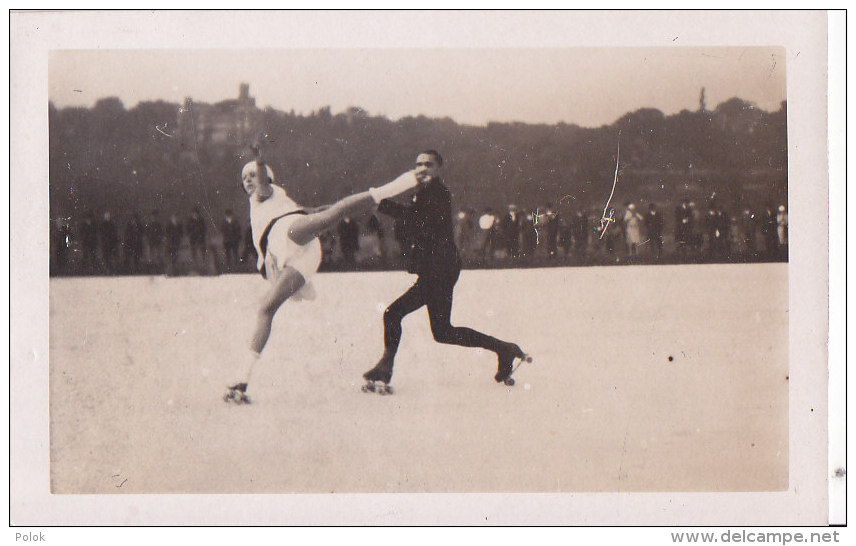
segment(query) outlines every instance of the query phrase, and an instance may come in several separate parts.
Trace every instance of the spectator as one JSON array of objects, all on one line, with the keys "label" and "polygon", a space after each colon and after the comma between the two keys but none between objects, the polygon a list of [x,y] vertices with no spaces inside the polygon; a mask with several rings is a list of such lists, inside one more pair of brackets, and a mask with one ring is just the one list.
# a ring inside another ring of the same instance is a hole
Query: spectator
[{"label": "spectator", "polygon": [[342,253],[343,263],[344,268],[348,270],[352,270],[356,268],[356,261],[355,259],[356,253],[359,248],[359,234],[360,232],[358,224],[351,217],[345,217],[340,222],[337,230],[339,238],[340,249]]},{"label": "spectator", "polygon": [[588,245],[588,241],[590,233],[589,220],[583,210],[578,210],[575,215],[572,225],[572,229],[574,245],[574,253],[579,259],[585,256]]},{"label": "spectator", "polygon": [[473,252],[473,246],[476,227],[473,210],[466,208],[458,212],[454,227],[454,236],[455,242],[462,255],[467,258],[472,256]]},{"label": "spectator", "polygon": [[497,240],[497,218],[494,212],[491,208],[486,208],[483,213],[479,218],[478,223],[478,230],[479,247],[482,259],[492,259],[495,255]]},{"label": "spectator", "polygon": [[657,209],[655,204],[651,203],[645,218],[645,225],[649,239],[653,246],[655,260],[660,261],[662,258],[664,219]]},{"label": "spectator", "polygon": [[374,235],[380,240],[382,240],[384,236],[384,233],[379,219],[376,214],[372,213],[366,222],[366,232],[370,234]]},{"label": "spectator", "polygon": [[718,205],[714,203],[709,211],[708,226],[708,236],[709,252],[712,257],[719,259],[727,257],[729,249],[728,242],[729,224],[727,215]]},{"label": "spectator", "polygon": [[172,213],[165,229],[166,237],[166,250],[167,256],[166,273],[169,275],[175,275],[178,271],[178,255],[184,235],[184,226],[178,219],[177,214]]},{"label": "spectator", "polygon": [[543,222],[545,226],[545,243],[548,258],[552,259],[556,258],[558,251],[558,244],[560,221],[559,215],[548,202],[545,212]]},{"label": "spectator", "polygon": [[537,230],[537,217],[535,212],[524,212],[520,212],[520,219],[518,225],[521,243],[519,250],[514,255],[509,245],[509,254],[513,256],[518,256],[529,261],[534,256],[537,246],[539,237]]},{"label": "spectator", "polygon": [[615,217],[614,215],[615,222],[614,226],[620,235],[620,238],[626,240],[626,225],[625,216],[631,202],[624,202],[624,214],[616,212]]},{"label": "spectator", "polygon": [[730,257],[731,261],[737,261],[740,256],[744,255],[745,251],[742,244],[740,227],[737,218],[729,215],[728,224],[728,245],[732,252]]},{"label": "spectator", "polygon": [[677,254],[681,256],[685,256],[692,243],[691,239],[693,230],[693,214],[688,202],[684,200],[675,212],[676,225],[675,228],[675,242],[677,246]]},{"label": "spectator", "polygon": [[145,237],[149,250],[149,260],[155,267],[158,272],[162,273],[164,270],[164,229],[160,219],[159,210],[153,210],[151,214],[151,218],[145,227]]},{"label": "spectator", "polygon": [[[597,225],[598,237],[602,237],[603,247],[606,253],[607,257],[611,261],[618,245],[618,241],[620,236],[619,228],[613,225],[607,224],[602,227]],[[615,257],[614,261],[618,262],[619,258]],[[602,230],[606,230],[604,234]]]},{"label": "spectator", "polygon": [[88,213],[80,227],[83,250],[83,264],[85,273],[89,274],[93,273],[98,261],[97,255],[98,247],[98,230],[93,213]]},{"label": "spectator", "polygon": [[131,273],[138,273],[143,251],[143,227],[138,213],[134,213],[126,225],[124,232],[124,239],[123,243],[124,255],[123,257],[126,270]]},{"label": "spectator", "polygon": [[226,209],[222,227],[223,246],[225,255],[225,264],[227,271],[233,271],[236,267],[238,263],[238,248],[241,241],[242,231],[241,225],[234,216],[232,209]]},{"label": "spectator", "polygon": [[358,267],[371,269],[376,267],[382,260],[382,241],[380,235],[382,230],[378,218],[373,214],[369,214],[365,221],[361,222],[354,220],[357,228],[357,249],[355,255],[355,260]]},{"label": "spectator", "polygon": [[749,256],[754,256],[757,250],[756,245],[756,233],[758,225],[758,218],[756,214],[753,210],[747,208],[743,210],[740,223],[740,236],[745,249]]},{"label": "spectator", "polygon": [[558,216],[558,245],[562,250],[565,256],[570,255],[573,247],[573,236],[572,225],[565,216]]},{"label": "spectator", "polygon": [[205,272],[207,257],[207,241],[206,237],[207,229],[199,207],[194,207],[187,222],[186,229],[190,245],[191,259],[197,269],[201,272]]},{"label": "spectator", "polygon": [[521,222],[521,215],[516,205],[510,203],[507,213],[502,220],[499,227],[504,247],[509,258],[518,258],[520,250]]},{"label": "spectator", "polygon": [[49,269],[51,274],[61,274],[66,271],[68,260],[68,252],[71,242],[71,231],[68,219],[60,217],[50,223],[50,244],[52,253]]},{"label": "spectator", "polygon": [[643,217],[636,209],[635,204],[629,203],[623,218],[623,222],[625,234],[625,238],[628,252],[628,257],[633,257],[638,255],[638,248],[642,241],[642,235]]},{"label": "spectator", "polygon": [[778,228],[777,215],[772,207],[768,206],[764,210],[761,227],[761,232],[765,247],[765,253],[769,259],[774,257],[778,249]]},{"label": "spectator", "polygon": [[785,205],[780,205],[776,216],[778,245],[780,249],[784,249],[788,243],[788,213]]},{"label": "spectator", "polygon": [[[333,269],[333,258],[335,246],[335,238],[330,231],[325,231],[324,233],[320,234],[319,239],[321,245],[322,253],[321,263],[318,270],[328,271]],[[252,240],[248,243],[252,246]],[[242,257],[242,262],[245,260]]]},{"label": "spectator", "polygon": [[716,241],[717,233],[716,235],[717,224],[716,211],[712,204],[708,211],[702,227],[707,243],[706,256],[711,257],[714,255],[716,247]]},{"label": "spectator", "polygon": [[118,231],[116,226],[109,211],[103,214],[103,219],[98,229],[99,233],[103,262],[106,272],[109,274],[115,273],[118,250]]},{"label": "spectator", "polygon": [[691,218],[689,234],[689,244],[695,253],[699,254],[703,245],[703,234],[700,230],[701,228],[702,214],[694,202],[690,200],[689,205],[689,209],[691,214]]},{"label": "spectator", "polygon": [[[243,236],[244,248],[241,257],[241,261],[245,268],[255,271],[258,256],[254,246],[251,226],[248,224]],[[330,246],[332,247],[332,237],[328,238],[331,242]]]}]

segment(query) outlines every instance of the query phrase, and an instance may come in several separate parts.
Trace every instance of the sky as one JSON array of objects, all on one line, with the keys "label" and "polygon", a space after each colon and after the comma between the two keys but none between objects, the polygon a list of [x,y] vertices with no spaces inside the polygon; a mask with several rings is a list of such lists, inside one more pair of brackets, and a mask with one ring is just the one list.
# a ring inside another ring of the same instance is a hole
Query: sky
[{"label": "sky", "polygon": [[195,101],[212,103],[237,97],[240,83],[247,83],[258,106],[307,114],[329,105],[334,114],[353,106],[394,119],[409,116],[448,117],[462,124],[483,125],[489,122],[564,123],[593,127],[610,124],[627,112],[642,108],[656,108],[668,115],[698,108],[700,91],[704,86],[708,110],[734,96],[752,102],[766,111],[776,110],[786,97],[784,48],[754,46],[730,47],[489,48],[406,48],[174,49],[126,49],[54,50],[49,53],[48,98],[58,107],[91,106],[99,99],[115,95],[129,109],[141,101],[161,100],[178,103],[189,97]]}]

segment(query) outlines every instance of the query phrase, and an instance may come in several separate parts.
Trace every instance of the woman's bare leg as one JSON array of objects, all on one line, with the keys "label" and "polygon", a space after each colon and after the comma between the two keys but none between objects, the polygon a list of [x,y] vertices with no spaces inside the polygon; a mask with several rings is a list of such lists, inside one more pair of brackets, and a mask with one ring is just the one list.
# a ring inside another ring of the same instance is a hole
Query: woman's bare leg
[{"label": "woman's bare leg", "polygon": [[375,207],[382,199],[395,196],[415,188],[419,184],[413,171],[408,171],[391,182],[376,188],[349,196],[335,203],[325,210],[310,214],[299,218],[292,222],[289,233],[291,239],[301,245],[306,244],[323,232],[336,226],[344,217],[354,214],[368,211]]},{"label": "woman's bare leg", "polygon": [[270,289],[265,295],[256,316],[256,324],[251,338],[249,354],[245,363],[243,378],[237,385],[243,385],[242,392],[246,390],[255,363],[259,360],[261,353],[269,338],[271,331],[273,319],[277,311],[285,301],[305,285],[305,279],[298,271],[290,267],[286,266]]},{"label": "woman's bare leg", "polygon": [[269,337],[274,316],[277,311],[285,301],[306,284],[302,275],[296,270],[287,265],[280,274],[278,278],[264,297],[256,317],[256,324],[250,345],[251,350],[261,353]]},{"label": "woman's bare leg", "polygon": [[336,226],[344,217],[371,210],[376,205],[370,193],[367,191],[349,196],[335,203],[325,210],[299,217],[292,222],[289,231],[289,237],[299,245],[305,245],[325,231]]}]

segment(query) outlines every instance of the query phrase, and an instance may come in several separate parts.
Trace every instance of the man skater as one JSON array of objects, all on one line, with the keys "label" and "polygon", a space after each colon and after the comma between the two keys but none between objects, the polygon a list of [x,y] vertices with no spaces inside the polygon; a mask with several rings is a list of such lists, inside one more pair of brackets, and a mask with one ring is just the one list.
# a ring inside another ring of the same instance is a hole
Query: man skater
[{"label": "man skater", "polygon": [[369,382],[365,389],[372,390],[376,388],[375,382],[381,382],[380,393],[387,392],[393,370],[394,358],[398,348],[402,332],[401,321],[405,316],[426,304],[433,336],[437,342],[470,347],[480,347],[495,352],[498,358],[498,370],[495,376],[497,382],[511,384],[512,365],[515,358],[528,358],[516,344],[499,340],[469,328],[451,326],[450,319],[454,286],[460,274],[461,262],[454,242],[451,197],[440,176],[443,159],[435,149],[417,154],[415,172],[419,188],[410,205],[404,206],[388,199],[381,201],[378,211],[404,221],[408,272],[418,274],[416,283],[385,310],[383,317],[385,350],[377,365],[362,376]]},{"label": "man skater", "polygon": [[257,267],[271,284],[260,305],[241,380],[228,388],[223,400],[240,404],[251,402],[246,394],[253,367],[260,357],[270,335],[274,316],[283,303],[294,295],[295,300],[315,298],[310,280],[320,264],[322,252],[319,237],[322,232],[334,227],[346,216],[371,209],[382,200],[415,188],[418,182],[411,170],[386,185],[347,197],[327,207],[308,209],[299,206],[289,198],[283,188],[273,184],[274,172],[258,157],[244,165],[241,176],[242,186],[250,201],[250,218],[253,242],[258,254]]}]

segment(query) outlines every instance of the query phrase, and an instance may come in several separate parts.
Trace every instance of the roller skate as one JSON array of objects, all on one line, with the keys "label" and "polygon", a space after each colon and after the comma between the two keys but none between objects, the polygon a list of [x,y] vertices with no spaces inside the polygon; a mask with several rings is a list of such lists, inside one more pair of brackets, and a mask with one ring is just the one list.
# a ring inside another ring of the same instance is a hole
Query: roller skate
[{"label": "roller skate", "polygon": [[361,391],[365,393],[376,393],[382,395],[392,395],[394,392],[393,388],[387,383],[380,381],[367,380],[366,384],[361,387]]},{"label": "roller skate", "polygon": [[365,393],[371,392],[383,395],[389,395],[393,394],[393,389],[389,384],[391,379],[392,371],[392,360],[383,357],[374,368],[362,375],[366,382],[361,388],[361,391]]},{"label": "roller skate", "polygon": [[227,391],[223,398],[224,402],[232,402],[238,405],[251,403],[251,399],[246,395],[247,383],[240,383],[227,387]]},{"label": "roller skate", "polygon": [[[495,376],[496,383],[503,383],[508,386],[513,386],[516,382],[511,376],[523,362],[532,362],[532,357],[522,351],[518,345],[509,343],[503,350],[498,353],[498,370]],[[519,360],[516,365],[514,363]]]}]

